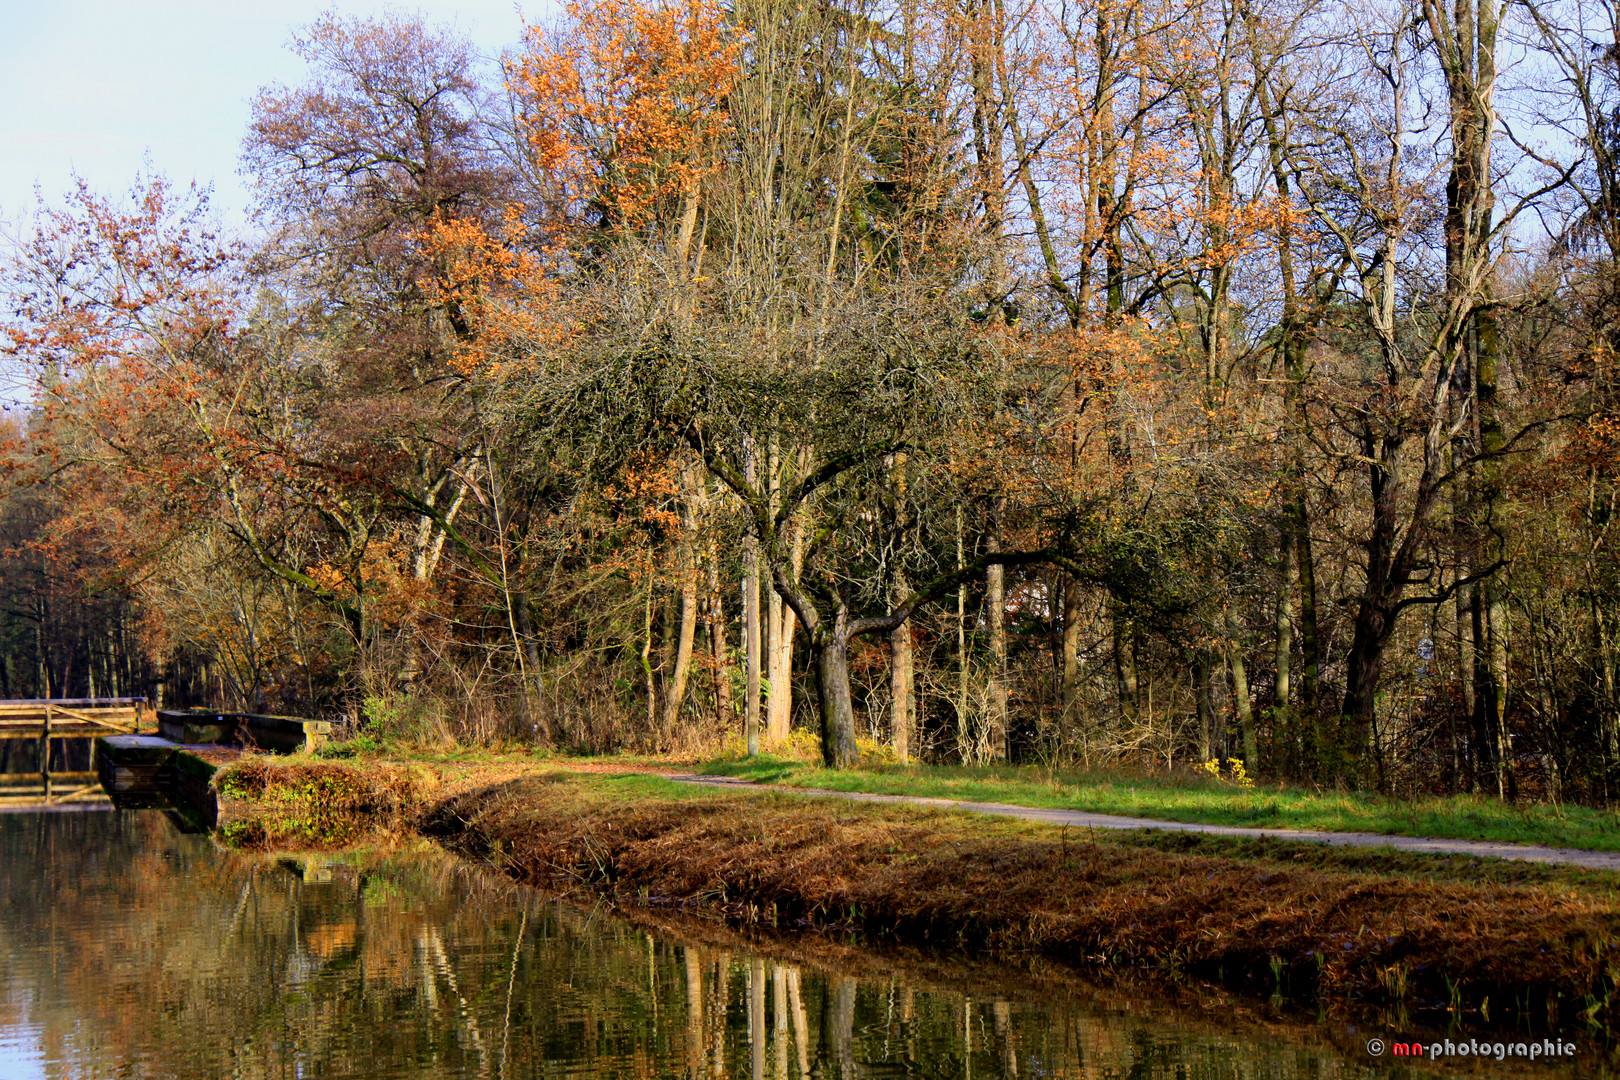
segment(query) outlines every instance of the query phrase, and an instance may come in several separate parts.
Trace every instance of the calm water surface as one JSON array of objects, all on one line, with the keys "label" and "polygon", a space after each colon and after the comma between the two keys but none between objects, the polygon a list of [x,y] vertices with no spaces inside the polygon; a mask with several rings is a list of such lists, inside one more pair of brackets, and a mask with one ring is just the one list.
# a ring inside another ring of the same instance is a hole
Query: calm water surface
[{"label": "calm water surface", "polygon": [[[1044,1077],[1315,1078],[1391,1075],[1353,1047],[1361,1037],[1347,1027],[1265,1021],[1262,1008],[1202,1015],[1061,981],[997,985],[966,973],[901,974],[889,960],[853,954],[835,971],[644,932],[604,914],[521,890],[426,846],[391,853],[287,858],[226,852],[206,836],[182,834],[159,812],[0,813],[0,1078],[566,1077],[587,1080],[652,1077],[728,1080],[1033,1080]],[[1466,1075],[1584,1076],[1588,1069],[1492,1066],[1455,1069]],[[1435,1077],[1455,1070],[1426,1067],[1412,1074]]]}]

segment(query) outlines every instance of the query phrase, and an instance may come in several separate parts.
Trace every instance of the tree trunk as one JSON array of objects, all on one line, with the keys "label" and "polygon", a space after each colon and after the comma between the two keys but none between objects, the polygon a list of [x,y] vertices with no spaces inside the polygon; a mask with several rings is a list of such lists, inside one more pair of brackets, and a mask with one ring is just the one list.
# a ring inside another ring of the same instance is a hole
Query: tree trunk
[{"label": "tree trunk", "polygon": [[[794,638],[798,622],[796,613],[772,587],[768,591],[770,618],[770,640],[768,654],[768,668],[769,692],[767,704],[766,742],[770,745],[780,745],[788,739],[790,732],[792,704],[792,659]],[[799,530],[794,529],[790,552],[790,560],[796,581],[802,568],[803,554],[802,536]]]},{"label": "tree trunk", "polygon": [[1062,708],[1060,732],[1066,732],[1069,726],[1078,722],[1080,685],[1079,672],[1079,655],[1081,607],[1080,583],[1072,577],[1067,579],[1064,591],[1062,643]]},{"label": "tree trunk", "polygon": [[[86,682],[87,688],[86,697],[93,700],[97,697],[96,674],[96,664],[97,652],[95,637],[89,637],[87,621],[81,614],[81,646],[86,650]],[[255,678],[255,692],[262,699],[263,694],[262,679]],[[252,630],[249,624],[248,637],[250,645],[252,641]],[[260,708],[259,702],[255,702],[255,710]],[[254,667],[256,675],[258,666],[255,662]]]},{"label": "tree trunk", "polygon": [[716,722],[722,731],[728,730],[732,721],[732,708],[725,612],[714,553],[712,551],[709,572],[709,606],[708,625]]},{"label": "tree trunk", "polygon": [[1346,692],[1343,713],[1348,725],[1346,733],[1347,750],[1353,755],[1363,755],[1369,748],[1369,739],[1376,702],[1376,690],[1381,670],[1384,648],[1391,629],[1392,614],[1371,597],[1366,597],[1358,609],[1351,646],[1347,656]]},{"label": "tree trunk", "polygon": [[1497,741],[1498,785],[1499,796],[1511,800],[1516,799],[1517,791],[1511,740],[1506,720],[1508,707],[1509,679],[1509,611],[1505,597],[1504,582],[1490,581],[1491,591],[1487,614],[1491,630],[1491,651],[1490,664],[1494,693],[1494,730]]},{"label": "tree trunk", "polygon": [[1133,716],[1138,703],[1139,690],[1134,647],[1134,631],[1118,602],[1114,600],[1110,606],[1112,655],[1114,661],[1117,700],[1122,713]]},{"label": "tree trunk", "polygon": [[[760,560],[759,538],[751,534],[744,537],[744,573],[742,586],[742,634],[745,657],[745,687],[744,722],[747,753],[751,756],[758,755],[760,747],[760,685],[761,679]],[[752,486],[757,486],[758,478],[753,444],[750,439],[744,447],[746,480]]]},{"label": "tree trunk", "polygon": [[[1493,0],[1454,0],[1451,5],[1425,0],[1423,9],[1449,96],[1449,166],[1444,223],[1447,306],[1455,315],[1445,343],[1447,357],[1464,367],[1471,357],[1481,462],[1476,504],[1468,518],[1469,530],[1482,542],[1475,551],[1485,570],[1504,555],[1499,524],[1493,520],[1502,491],[1502,454],[1505,444],[1497,404],[1499,346],[1497,320],[1492,304],[1492,251],[1494,197],[1491,158],[1495,124],[1494,98],[1499,8]],[[1472,601],[1476,686],[1476,737],[1489,761],[1489,781],[1501,797],[1511,788],[1505,722],[1507,688],[1505,643],[1494,640],[1499,626],[1505,639],[1505,609],[1497,613],[1497,584],[1487,580],[1476,585]],[[1504,655],[1499,667],[1495,656],[1499,643]]]},{"label": "tree trunk", "polygon": [[1294,545],[1291,530],[1285,530],[1285,535],[1278,549],[1278,585],[1275,609],[1275,656],[1274,663],[1275,675],[1273,704],[1279,710],[1286,710],[1290,703],[1291,697],[1292,624],[1292,554]]},{"label": "tree trunk", "polygon": [[1471,615],[1473,586],[1463,586],[1457,590],[1455,598],[1455,614],[1458,645],[1458,681],[1462,689],[1462,703],[1465,714],[1472,717],[1475,707],[1474,666],[1474,644]]},{"label": "tree trunk", "polygon": [[[908,620],[890,632],[891,690],[891,724],[893,749],[902,765],[910,761],[910,739],[913,728],[913,690],[914,674],[911,624]],[[894,585],[894,593],[897,604],[909,596],[909,587],[903,573],[897,573]]]},{"label": "tree trunk", "polygon": [[531,685],[524,688],[526,696],[532,693],[535,705],[529,709],[530,720],[538,739],[548,743],[552,741],[552,734],[548,720],[537,704],[543,700],[543,683],[540,660],[527,594],[523,592],[513,592],[510,599],[517,629],[524,653],[525,665]]},{"label": "tree trunk", "polygon": [[1251,776],[1259,773],[1257,741],[1252,705],[1246,671],[1243,642],[1238,621],[1232,610],[1228,607],[1224,615],[1228,641],[1227,659],[1233,685],[1235,704],[1245,765]]},{"label": "tree trunk", "polygon": [[[958,740],[959,755],[965,765],[968,761],[974,744],[968,713],[969,671],[966,631],[966,611],[967,587],[964,581],[957,589],[956,635],[957,639],[958,677],[957,698]],[[960,571],[965,563],[962,510],[959,504],[956,509],[956,567]]]},{"label": "tree trunk", "polygon": [[[1298,286],[1295,279],[1291,227],[1285,218],[1278,232],[1277,257],[1283,295],[1283,306],[1279,345],[1286,377],[1285,410],[1288,437],[1292,448],[1283,545],[1293,547],[1299,581],[1302,660],[1302,701],[1305,713],[1313,718],[1318,705],[1320,664],[1314,565],[1305,482],[1306,418],[1303,395],[1306,366],[1305,315],[1301,310]],[[1281,99],[1275,103],[1263,79],[1256,86],[1266,129],[1269,162],[1279,203],[1290,203],[1292,187],[1281,118],[1287,107]],[[1278,683],[1280,704],[1287,704],[1286,679]],[[1246,12],[1254,42],[1258,45],[1252,10]],[[1270,67],[1269,58],[1262,58],[1257,48],[1256,68]],[[1287,573],[1281,588],[1288,590]],[[1284,653],[1279,641],[1279,660]]]},{"label": "tree trunk", "polygon": [[1202,651],[1194,657],[1193,669],[1196,699],[1197,742],[1200,762],[1207,762],[1215,756],[1212,734],[1214,719],[1212,703],[1210,666],[1208,658]]},{"label": "tree trunk", "polygon": [[767,702],[766,740],[768,745],[779,745],[789,738],[791,720],[792,660],[793,640],[797,625],[796,613],[773,593],[771,597],[770,646],[768,653],[768,672],[769,692]]},{"label": "tree trunk", "polygon": [[994,84],[995,54],[1002,41],[994,7],[979,0],[971,0],[967,6],[969,74],[973,105],[971,118],[982,226],[988,254],[987,278],[981,286],[988,314],[993,322],[1002,320],[1007,292],[1008,269],[1004,227],[1006,212],[1006,173],[1003,142],[1005,118],[1001,101]]},{"label": "tree trunk", "polygon": [[[1430,515],[1437,490],[1433,477],[1440,465],[1437,448],[1426,447],[1423,475],[1415,486],[1410,507],[1400,506],[1402,440],[1386,434],[1375,438],[1369,430],[1362,433],[1372,514],[1371,528],[1364,545],[1366,552],[1365,586],[1358,605],[1352,640],[1347,659],[1346,688],[1342,712],[1345,722],[1345,750],[1355,759],[1369,751],[1383,654],[1401,606],[1401,599],[1421,550],[1417,542]],[[1403,543],[1396,545],[1403,515],[1407,515]]]},{"label": "tree trunk", "polygon": [[160,647],[156,654],[155,661],[152,708],[154,712],[165,708],[168,668],[167,661],[168,657],[167,650]]},{"label": "tree trunk", "polygon": [[1310,521],[1304,495],[1302,491],[1296,497],[1293,515],[1294,537],[1300,600],[1299,620],[1302,655],[1302,680],[1301,685],[1302,707],[1309,723],[1314,724],[1314,718],[1319,707],[1321,662],[1317,604],[1317,589]]},{"label": "tree trunk", "polygon": [[[991,755],[998,761],[1007,761],[1009,757],[1008,732],[1008,697],[1006,681],[1007,643],[1005,581],[1005,568],[998,563],[986,568],[986,619],[988,627],[990,654],[990,671],[987,682],[988,730]],[[986,539],[986,552],[999,553],[1002,549],[1001,530],[1006,498],[998,496],[993,503],[991,527]]]},{"label": "tree trunk", "polygon": [[[1476,683],[1477,677],[1472,613],[1474,585],[1459,585],[1454,595],[1454,613],[1457,654],[1456,680],[1461,690],[1462,719],[1466,725],[1461,741],[1457,734],[1458,724],[1456,709],[1452,710],[1452,747],[1453,783],[1456,790],[1477,791],[1478,775],[1474,767],[1475,741],[1472,731],[1476,716]],[[1464,479],[1459,479],[1453,490],[1453,526],[1459,536],[1467,536],[1471,529],[1470,507]],[[1467,572],[1465,568],[1458,568],[1459,577]]]},{"label": "tree trunk", "polygon": [[680,624],[672,675],[665,698],[662,726],[666,735],[673,732],[684,704],[692,656],[698,612],[698,600],[696,573],[689,547],[683,555],[681,590]]},{"label": "tree trunk", "polygon": [[1488,783],[1498,798],[1508,798],[1511,749],[1505,722],[1507,701],[1507,612],[1499,582],[1488,579],[1476,586],[1475,594],[1480,646],[1476,651],[1478,739],[1486,753]]},{"label": "tree trunk", "polygon": [[[1481,463],[1477,528],[1489,538],[1484,548],[1487,559],[1504,560],[1506,554],[1501,522],[1497,518],[1504,487],[1504,463],[1501,456],[1506,444],[1498,400],[1499,343],[1497,321],[1493,310],[1488,305],[1475,312],[1475,350],[1476,396],[1481,452],[1493,456]],[[1490,577],[1478,585],[1484,593],[1485,639],[1489,647],[1481,669],[1485,676],[1488,736],[1493,740],[1494,787],[1499,798],[1510,798],[1517,790],[1512,771],[1512,756],[1506,721],[1509,687],[1508,655],[1508,617],[1503,582]]]},{"label": "tree trunk", "polygon": [[1486,583],[1482,582],[1473,587],[1470,606],[1470,617],[1474,642],[1472,680],[1474,684],[1474,708],[1471,713],[1472,736],[1471,759],[1472,786],[1476,791],[1482,785],[1495,789],[1497,768],[1494,758],[1496,745],[1492,728],[1493,701],[1488,666],[1490,651],[1489,628],[1485,607]]},{"label": "tree trunk", "polygon": [[643,622],[643,634],[640,658],[643,671],[646,697],[646,721],[650,734],[656,731],[659,712],[657,705],[657,687],[652,657],[654,642],[653,634],[655,581],[652,572],[650,553],[647,560],[647,580]]},{"label": "tree trunk", "polygon": [[747,751],[750,756],[758,755],[760,747],[761,629],[760,618],[760,595],[757,544],[750,542],[745,558],[742,601],[743,639],[746,666],[745,685],[744,723]]},{"label": "tree trunk", "polygon": [[849,619],[847,607],[840,605],[831,627],[819,628],[812,645],[817,673],[817,682],[822,724],[822,745],[824,764],[830,768],[845,768],[855,765],[858,759],[855,723],[848,671]]},{"label": "tree trunk", "polygon": [[669,738],[677,727],[681,713],[685,706],[699,615],[699,570],[696,541],[700,513],[706,492],[694,466],[688,463],[681,468],[681,537],[679,547],[680,571],[680,619],[673,661],[668,669],[663,712],[660,721],[663,738]]}]

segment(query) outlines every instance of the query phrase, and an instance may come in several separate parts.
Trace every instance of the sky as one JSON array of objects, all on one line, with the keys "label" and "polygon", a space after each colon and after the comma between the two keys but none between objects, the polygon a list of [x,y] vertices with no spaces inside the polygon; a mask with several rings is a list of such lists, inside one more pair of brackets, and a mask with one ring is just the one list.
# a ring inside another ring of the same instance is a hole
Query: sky
[{"label": "sky", "polygon": [[[12,233],[32,214],[36,182],[50,201],[69,189],[75,171],[99,191],[124,192],[145,162],[177,183],[212,183],[222,219],[240,218],[249,201],[236,164],[253,96],[264,84],[302,82],[304,63],[285,48],[294,29],[330,10],[357,16],[380,14],[389,5],[339,0],[0,0],[0,218]],[[487,56],[518,44],[524,26],[513,0],[434,0],[392,7],[460,28]],[[523,11],[533,19],[548,15],[550,0],[523,0]]]},{"label": "sky", "polygon": [[[328,11],[364,18],[390,10],[421,13],[429,23],[454,25],[491,59],[520,43],[525,23],[515,0],[436,0],[390,5],[359,0],[0,0],[0,246],[22,236],[33,214],[36,185],[48,204],[60,200],[78,176],[106,195],[125,193],[147,166],[178,184],[212,185],[214,208],[227,231],[243,225],[251,196],[236,170],[253,98],[261,87],[275,83],[300,84],[306,67],[287,47],[294,30]],[[18,367],[0,358],[0,415],[15,413],[30,394]],[[521,0],[521,12],[534,22],[550,18],[552,0]]]}]

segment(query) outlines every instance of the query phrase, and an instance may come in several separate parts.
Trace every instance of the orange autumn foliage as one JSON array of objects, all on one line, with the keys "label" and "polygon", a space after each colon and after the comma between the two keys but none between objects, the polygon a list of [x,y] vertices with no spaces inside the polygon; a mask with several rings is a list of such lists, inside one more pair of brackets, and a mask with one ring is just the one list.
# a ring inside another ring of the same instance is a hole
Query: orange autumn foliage
[{"label": "orange autumn foliage", "polygon": [[724,99],[736,76],[740,42],[722,7],[710,0],[647,4],[626,0],[574,0],[567,7],[569,29],[557,34],[531,29],[528,54],[509,68],[509,83],[519,96],[525,133],[536,163],[552,182],[553,210],[594,219],[599,226],[637,228],[662,215],[679,197],[691,195],[714,165],[715,150],[730,127]]}]

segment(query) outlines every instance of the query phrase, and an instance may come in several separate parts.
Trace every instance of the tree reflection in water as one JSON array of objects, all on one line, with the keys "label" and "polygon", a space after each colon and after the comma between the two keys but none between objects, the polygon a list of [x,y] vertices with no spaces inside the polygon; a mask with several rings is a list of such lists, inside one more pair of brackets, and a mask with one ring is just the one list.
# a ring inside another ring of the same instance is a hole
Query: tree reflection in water
[{"label": "tree reflection in water", "polygon": [[1342,1058],[1324,1037],[1275,1025],[1244,1032],[1176,1020],[1165,1008],[1073,987],[1008,999],[950,974],[913,977],[874,957],[868,979],[844,952],[836,973],[649,934],[598,910],[544,898],[425,845],[336,856],[275,857],[221,850],[208,836],[182,834],[157,812],[0,814],[0,1075],[61,1077],[487,1077],[685,1077],[691,1080],[861,1080],[908,1077],[1008,1080],[1021,1076],[1306,1076],[1354,1074],[1368,1062]]}]

